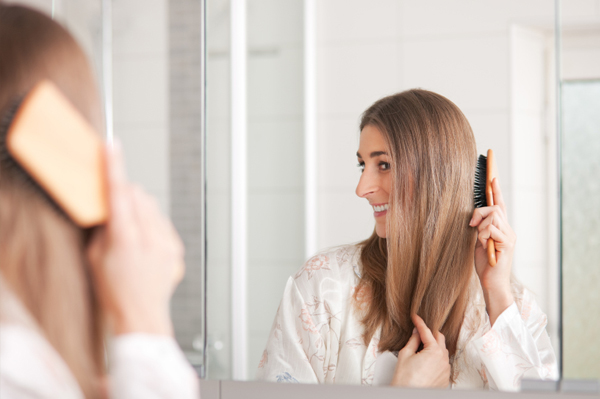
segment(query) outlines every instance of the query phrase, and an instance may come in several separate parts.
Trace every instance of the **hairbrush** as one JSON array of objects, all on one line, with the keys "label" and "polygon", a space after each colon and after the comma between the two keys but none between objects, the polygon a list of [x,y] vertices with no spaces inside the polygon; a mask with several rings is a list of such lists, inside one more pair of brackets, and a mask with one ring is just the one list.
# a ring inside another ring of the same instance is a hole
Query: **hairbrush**
[{"label": "hairbrush", "polygon": [[70,219],[82,228],[86,228],[105,223],[108,217],[108,200],[103,143],[99,136],[84,118],[52,82],[44,80],[35,85],[21,100],[16,102],[4,113],[0,127],[0,154],[4,164],[20,168]]},{"label": "hairbrush", "polygon": [[[493,206],[494,204],[493,198],[492,181],[498,175],[493,152],[490,148],[487,153],[487,157],[483,155],[479,155],[475,173],[474,198],[475,208],[480,208],[486,206]],[[495,241],[490,237],[487,242],[487,248],[488,262],[492,267],[496,265]]]}]

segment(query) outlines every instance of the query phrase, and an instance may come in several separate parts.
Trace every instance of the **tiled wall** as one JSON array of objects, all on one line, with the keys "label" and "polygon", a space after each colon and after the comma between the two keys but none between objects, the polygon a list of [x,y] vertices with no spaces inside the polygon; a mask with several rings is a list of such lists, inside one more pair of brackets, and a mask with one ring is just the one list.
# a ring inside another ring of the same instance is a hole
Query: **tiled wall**
[{"label": "tiled wall", "polygon": [[113,81],[114,133],[122,142],[127,162],[129,177],[140,184],[158,199],[163,211],[169,214],[169,131],[168,28],[168,2],[164,0],[147,0],[141,8],[136,0],[113,1]]},{"label": "tiled wall", "polygon": [[170,186],[170,209],[171,217],[184,242],[186,249],[186,272],[185,277],[177,289],[171,302],[173,319],[177,341],[186,352],[192,363],[202,364],[201,355],[204,343],[204,330],[205,316],[203,307],[205,302],[204,281],[204,206],[202,198],[204,188],[202,176],[204,172],[202,118],[201,112],[202,98],[201,84],[203,77],[201,66],[202,37],[201,32],[203,13],[199,2],[192,0],[168,0],[168,14],[168,61],[169,79],[168,83],[169,115],[169,131],[168,140],[165,147],[168,152],[168,175]]}]

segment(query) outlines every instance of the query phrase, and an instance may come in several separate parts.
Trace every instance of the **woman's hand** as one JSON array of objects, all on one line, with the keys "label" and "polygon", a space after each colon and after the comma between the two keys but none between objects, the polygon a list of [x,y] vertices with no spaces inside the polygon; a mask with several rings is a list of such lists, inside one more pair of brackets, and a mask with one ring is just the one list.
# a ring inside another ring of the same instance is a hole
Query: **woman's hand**
[{"label": "woman's hand", "polygon": [[170,221],[160,214],[156,201],[140,189],[127,181],[120,146],[107,150],[107,159],[110,213],[110,218],[106,226],[98,228],[94,233],[88,248],[88,257],[102,307],[115,334],[138,332],[166,335],[172,335],[173,331],[169,313],[169,300],[176,286],[183,276],[184,260],[184,249],[181,241]]},{"label": "woman's hand", "polygon": [[[405,347],[398,354],[398,361],[391,384],[395,386],[428,388],[426,387],[445,388],[449,386],[451,367],[449,363],[449,355],[445,345],[445,338],[439,331],[434,336],[421,317],[415,314],[411,317],[416,328]],[[421,341],[424,346],[421,351],[417,353]]]},{"label": "woman's hand", "polygon": [[[478,238],[475,250],[475,264],[482,288],[491,325],[493,325],[499,315],[514,302],[510,284],[512,261],[516,239],[516,235],[508,223],[505,205],[497,177],[492,182],[494,206],[478,208],[474,211],[470,226],[477,227],[478,233]],[[489,264],[487,256],[487,242],[490,237],[495,241],[497,264],[493,267]]]}]

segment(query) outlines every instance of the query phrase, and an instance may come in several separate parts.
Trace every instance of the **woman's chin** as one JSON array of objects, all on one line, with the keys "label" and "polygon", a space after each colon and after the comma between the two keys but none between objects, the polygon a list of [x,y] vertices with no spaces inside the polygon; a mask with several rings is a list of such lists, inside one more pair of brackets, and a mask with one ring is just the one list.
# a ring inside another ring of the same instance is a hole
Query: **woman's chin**
[{"label": "woman's chin", "polygon": [[381,226],[377,224],[375,228],[375,231],[379,238],[386,238],[386,228],[385,226]]}]

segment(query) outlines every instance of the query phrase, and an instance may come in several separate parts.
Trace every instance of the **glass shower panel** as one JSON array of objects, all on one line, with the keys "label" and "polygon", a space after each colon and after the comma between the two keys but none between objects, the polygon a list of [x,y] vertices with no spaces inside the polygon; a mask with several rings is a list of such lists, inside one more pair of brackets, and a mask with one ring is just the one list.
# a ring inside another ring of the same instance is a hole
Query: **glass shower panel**
[{"label": "glass shower panel", "polygon": [[303,78],[304,74],[303,41],[303,14],[304,0],[250,0],[247,5],[248,43],[248,200],[248,253],[247,292],[248,332],[247,377],[253,379],[265,348],[267,340],[287,279],[301,267],[305,260],[304,231],[304,133]]},{"label": "glass shower panel", "polygon": [[600,343],[597,338],[600,330],[600,269],[597,264],[600,257],[600,168],[600,115],[597,108],[600,103],[600,79],[598,80],[563,82],[562,89],[562,193],[563,200],[562,215],[563,237],[563,359],[564,379],[593,379],[600,380]]},{"label": "glass shower panel", "polygon": [[[208,375],[210,379],[253,378],[267,341],[267,337],[287,278],[304,263],[304,251],[303,58],[303,0],[270,1],[264,0],[250,0],[246,1],[247,113],[246,184],[247,264],[246,294],[242,311],[246,313],[247,327],[233,335],[234,308],[232,287],[241,276],[232,274],[232,253],[240,248],[232,247],[232,165],[236,160],[232,159],[231,92],[239,88],[231,87],[231,2],[227,0],[208,0],[207,5],[207,214],[208,300]],[[237,338],[245,341],[243,357],[248,361],[242,365],[244,378],[234,372],[234,367],[241,359],[233,353]]]},{"label": "glass shower panel", "polygon": [[207,53],[206,71],[207,87],[206,98],[207,130],[206,134],[207,146],[206,154],[207,172],[206,190],[207,206],[207,278],[211,285],[207,287],[207,325],[208,331],[207,352],[208,358],[207,377],[211,379],[232,379],[231,310],[231,154],[230,111],[230,0],[206,0],[206,39]]}]

